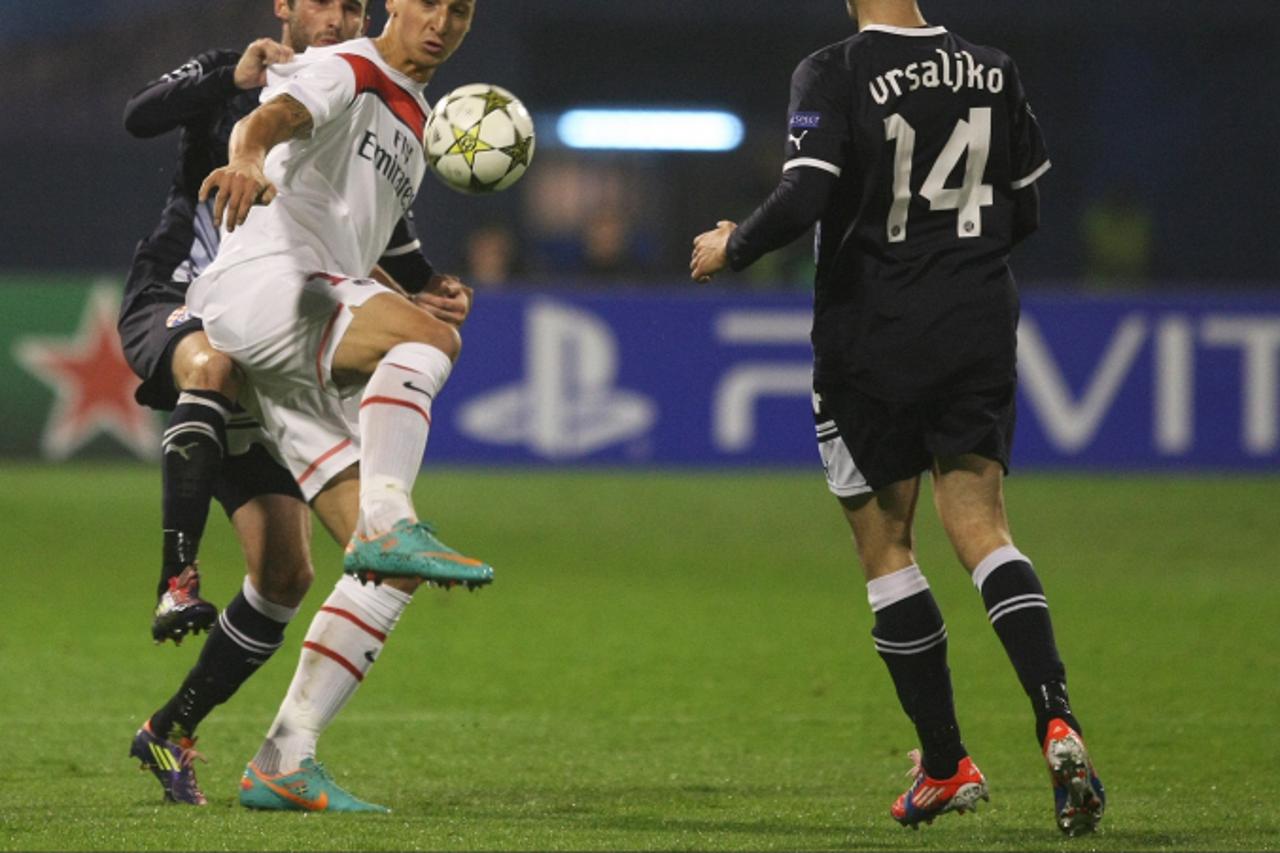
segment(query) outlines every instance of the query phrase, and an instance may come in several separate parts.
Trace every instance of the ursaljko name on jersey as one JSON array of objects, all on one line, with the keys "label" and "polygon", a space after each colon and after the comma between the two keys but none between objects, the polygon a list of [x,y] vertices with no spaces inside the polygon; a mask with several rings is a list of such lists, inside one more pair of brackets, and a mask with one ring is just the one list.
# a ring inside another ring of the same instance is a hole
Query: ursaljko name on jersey
[{"label": "ursaljko name on jersey", "polygon": [[877,104],[885,105],[891,97],[924,88],[944,88],[958,93],[962,87],[999,94],[1004,88],[1004,72],[999,66],[989,68],[978,62],[968,50],[961,50],[952,54],[941,49],[935,49],[938,60],[914,61],[900,68],[893,68],[878,75],[869,82],[870,93]]}]

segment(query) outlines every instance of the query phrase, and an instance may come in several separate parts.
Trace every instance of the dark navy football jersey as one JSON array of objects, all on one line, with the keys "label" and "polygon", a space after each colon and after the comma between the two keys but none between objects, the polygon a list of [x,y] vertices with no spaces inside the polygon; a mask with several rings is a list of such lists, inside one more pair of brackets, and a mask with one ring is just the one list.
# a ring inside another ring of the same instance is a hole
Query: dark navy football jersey
[{"label": "dark navy football jersey", "polygon": [[259,89],[241,90],[235,86],[233,72],[241,54],[233,51],[213,50],[201,54],[144,87],[129,100],[125,112],[125,126],[132,135],[147,138],[180,128],[178,160],[170,190],[158,225],[136,248],[131,274],[121,307],[125,312],[141,290],[166,285],[179,300],[184,297],[187,286],[215,256],[219,241],[218,229],[212,225],[211,211],[197,203],[198,188],[211,171],[227,163],[227,147],[233,125],[257,106]]},{"label": "dark navy football jersey", "polygon": [[1033,182],[1050,167],[1044,143],[1011,59],[997,49],[973,44],[940,27],[902,28],[867,26],[856,35],[806,57],[793,74],[784,169],[816,169],[836,177],[818,225],[814,331],[815,375],[821,379],[847,381],[883,399],[911,400],[1004,383],[1014,380],[1018,299],[1007,259],[1014,242],[1017,205],[1035,201]]}]

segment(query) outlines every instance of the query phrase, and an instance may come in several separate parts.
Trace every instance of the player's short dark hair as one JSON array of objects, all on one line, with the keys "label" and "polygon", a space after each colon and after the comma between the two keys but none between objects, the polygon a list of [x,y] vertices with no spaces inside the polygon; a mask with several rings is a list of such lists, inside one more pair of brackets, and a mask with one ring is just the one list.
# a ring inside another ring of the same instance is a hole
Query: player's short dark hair
[{"label": "player's short dark hair", "polygon": [[[371,14],[370,9],[373,0],[361,0],[366,17]],[[286,0],[288,8],[292,9],[295,7],[297,0]]]}]

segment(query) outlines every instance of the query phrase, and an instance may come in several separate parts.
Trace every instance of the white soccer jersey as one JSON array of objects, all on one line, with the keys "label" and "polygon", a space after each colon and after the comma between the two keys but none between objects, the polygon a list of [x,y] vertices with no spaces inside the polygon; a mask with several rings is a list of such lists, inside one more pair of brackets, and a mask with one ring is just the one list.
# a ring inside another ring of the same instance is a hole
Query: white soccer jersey
[{"label": "white soccer jersey", "polygon": [[270,67],[262,103],[287,94],[305,106],[313,118],[312,138],[281,143],[269,153],[264,170],[279,192],[270,205],[254,207],[246,222],[224,238],[211,273],[265,255],[284,253],[303,258],[306,248],[315,253],[314,268],[357,276],[368,275],[386,248],[396,224],[409,210],[426,170],[422,133],[430,110],[419,83],[386,64],[369,38],[308,50],[291,63]]}]

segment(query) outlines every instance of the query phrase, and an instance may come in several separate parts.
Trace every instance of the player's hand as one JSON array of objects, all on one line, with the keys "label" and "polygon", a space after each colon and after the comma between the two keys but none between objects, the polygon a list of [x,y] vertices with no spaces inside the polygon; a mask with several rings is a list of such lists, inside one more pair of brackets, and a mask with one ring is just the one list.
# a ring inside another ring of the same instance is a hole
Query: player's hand
[{"label": "player's hand", "polygon": [[716,229],[702,233],[694,239],[692,256],[690,265],[691,275],[694,280],[701,283],[709,282],[713,276],[728,267],[727,248],[728,240],[737,226],[734,222],[722,220],[717,223]]},{"label": "player's hand", "polygon": [[231,162],[211,172],[200,187],[198,198],[201,203],[216,194],[213,211],[213,222],[216,227],[222,225],[225,211],[225,224],[229,232],[244,223],[254,204],[268,205],[277,195],[276,187],[265,177],[260,163],[250,160]]},{"label": "player's hand", "polygon": [[263,38],[250,43],[243,53],[233,72],[234,83],[238,89],[245,90],[261,87],[266,84],[266,72],[269,65],[291,61],[294,57],[294,51],[289,47],[269,38]]},{"label": "player's hand", "polygon": [[425,288],[412,297],[413,302],[426,310],[438,319],[459,328],[468,316],[472,304],[473,290],[456,277],[451,275],[436,274],[432,276]]}]

